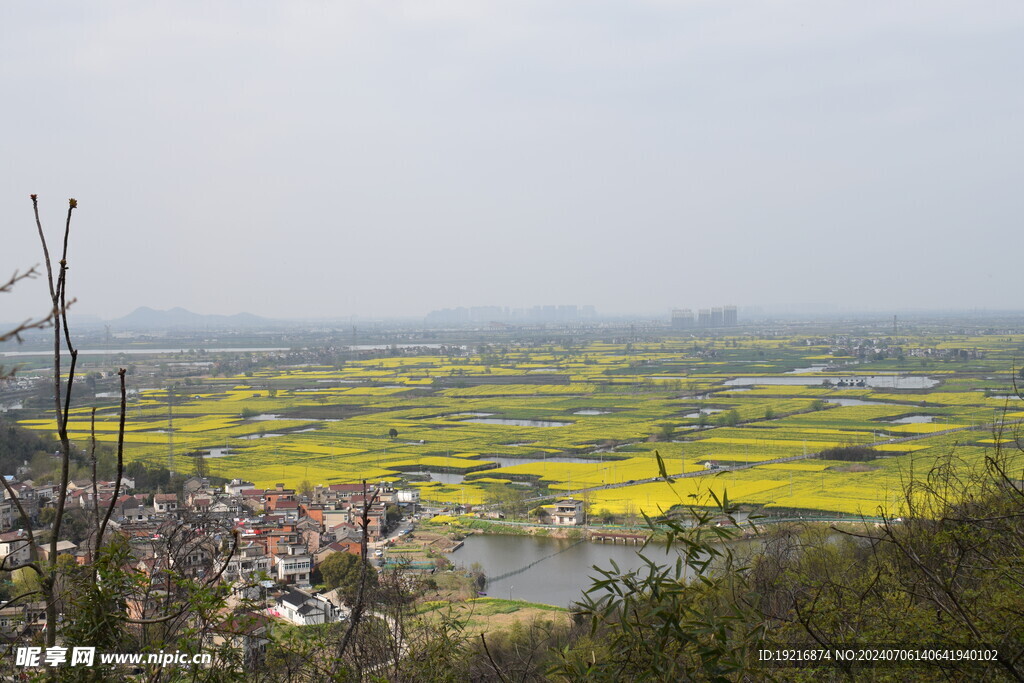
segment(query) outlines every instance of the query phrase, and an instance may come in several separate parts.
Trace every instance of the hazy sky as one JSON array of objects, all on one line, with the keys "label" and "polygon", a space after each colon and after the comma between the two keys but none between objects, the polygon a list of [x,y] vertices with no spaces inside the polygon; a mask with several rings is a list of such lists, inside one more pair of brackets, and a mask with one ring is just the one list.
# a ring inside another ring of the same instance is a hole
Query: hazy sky
[{"label": "hazy sky", "polygon": [[[70,276],[80,312],[113,319],[141,305],[228,314],[244,311],[271,316],[422,315],[434,308],[463,305],[595,304],[600,311],[667,312],[673,306],[827,303],[856,308],[1021,308],[1024,240],[1024,2],[782,2],[541,0],[176,2],[4,2],[0,10],[0,275],[40,260],[28,195],[39,193],[47,227],[56,241],[68,197],[77,197]],[[38,283],[0,297],[0,321],[46,310]]]}]

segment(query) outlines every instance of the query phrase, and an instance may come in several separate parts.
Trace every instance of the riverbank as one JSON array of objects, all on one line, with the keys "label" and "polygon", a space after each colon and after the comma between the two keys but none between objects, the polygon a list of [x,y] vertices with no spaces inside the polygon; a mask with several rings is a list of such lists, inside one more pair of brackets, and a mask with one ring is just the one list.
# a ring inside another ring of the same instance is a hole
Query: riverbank
[{"label": "riverbank", "polygon": [[[462,545],[454,543],[472,535],[526,536],[576,541],[583,540],[600,544],[615,544],[640,546],[649,541],[664,541],[664,533],[641,527],[609,525],[567,527],[506,520],[488,520],[465,515],[437,517],[426,525],[435,527],[435,533],[446,533],[454,542],[447,552],[452,552]],[[799,526],[826,526],[836,531],[862,533],[878,526],[882,520],[874,518],[802,518],[798,517],[774,518],[751,518],[744,515],[733,522],[725,516],[712,522],[718,526],[733,525],[737,539],[752,539],[771,530],[790,525]]]}]

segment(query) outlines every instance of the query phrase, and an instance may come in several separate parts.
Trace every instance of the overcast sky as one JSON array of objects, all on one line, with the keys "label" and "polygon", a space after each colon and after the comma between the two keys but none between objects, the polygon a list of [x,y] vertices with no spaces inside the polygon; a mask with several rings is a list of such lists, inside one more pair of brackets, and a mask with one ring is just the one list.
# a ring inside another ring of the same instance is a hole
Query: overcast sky
[{"label": "overcast sky", "polygon": [[[176,2],[4,2],[0,8],[0,276],[40,260],[28,195],[38,192],[49,234],[57,240],[68,196],[79,199],[71,243],[71,286],[80,312],[114,319],[141,305],[228,314],[244,311],[275,317],[422,315],[434,308],[464,305],[595,304],[601,312],[663,312],[673,307],[823,303],[862,309],[1021,308],[1024,192],[1024,2],[667,2],[539,1]],[[0,297],[0,321],[46,310],[46,296],[36,283]]]}]

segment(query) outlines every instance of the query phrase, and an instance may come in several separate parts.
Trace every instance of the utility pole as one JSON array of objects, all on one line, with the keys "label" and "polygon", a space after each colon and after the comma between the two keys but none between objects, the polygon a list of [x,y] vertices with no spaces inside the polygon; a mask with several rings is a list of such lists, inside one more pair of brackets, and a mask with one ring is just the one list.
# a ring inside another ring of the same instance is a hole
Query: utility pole
[{"label": "utility pole", "polygon": [[168,469],[170,476],[174,476],[174,438],[173,415],[173,385],[168,383],[167,388],[168,410]]}]

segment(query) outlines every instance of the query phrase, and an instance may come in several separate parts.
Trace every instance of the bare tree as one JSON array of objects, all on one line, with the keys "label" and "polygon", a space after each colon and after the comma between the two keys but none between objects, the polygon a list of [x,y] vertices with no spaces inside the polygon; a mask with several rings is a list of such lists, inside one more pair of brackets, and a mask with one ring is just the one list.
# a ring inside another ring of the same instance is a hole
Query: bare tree
[{"label": "bare tree", "polygon": [[[46,605],[45,643],[49,648],[56,642],[58,619],[56,587],[58,578],[57,547],[66,500],[72,447],[68,434],[68,424],[74,378],[78,354],[72,343],[67,323],[67,313],[69,302],[67,295],[68,249],[72,215],[77,206],[77,200],[69,199],[58,269],[55,273],[39,212],[37,194],[31,196],[37,231],[40,239],[50,300],[50,311],[47,317],[22,323],[4,336],[17,338],[27,329],[53,327],[53,391],[54,409],[60,446],[61,471],[55,518],[46,561],[40,563],[31,520],[7,481],[3,480],[7,493],[14,501],[26,531],[29,548],[30,560],[24,565],[36,573],[41,595]],[[71,357],[65,381],[62,372],[62,353],[65,349]],[[4,285],[5,291],[29,274],[16,274]],[[27,273],[36,273],[35,267]]]}]

